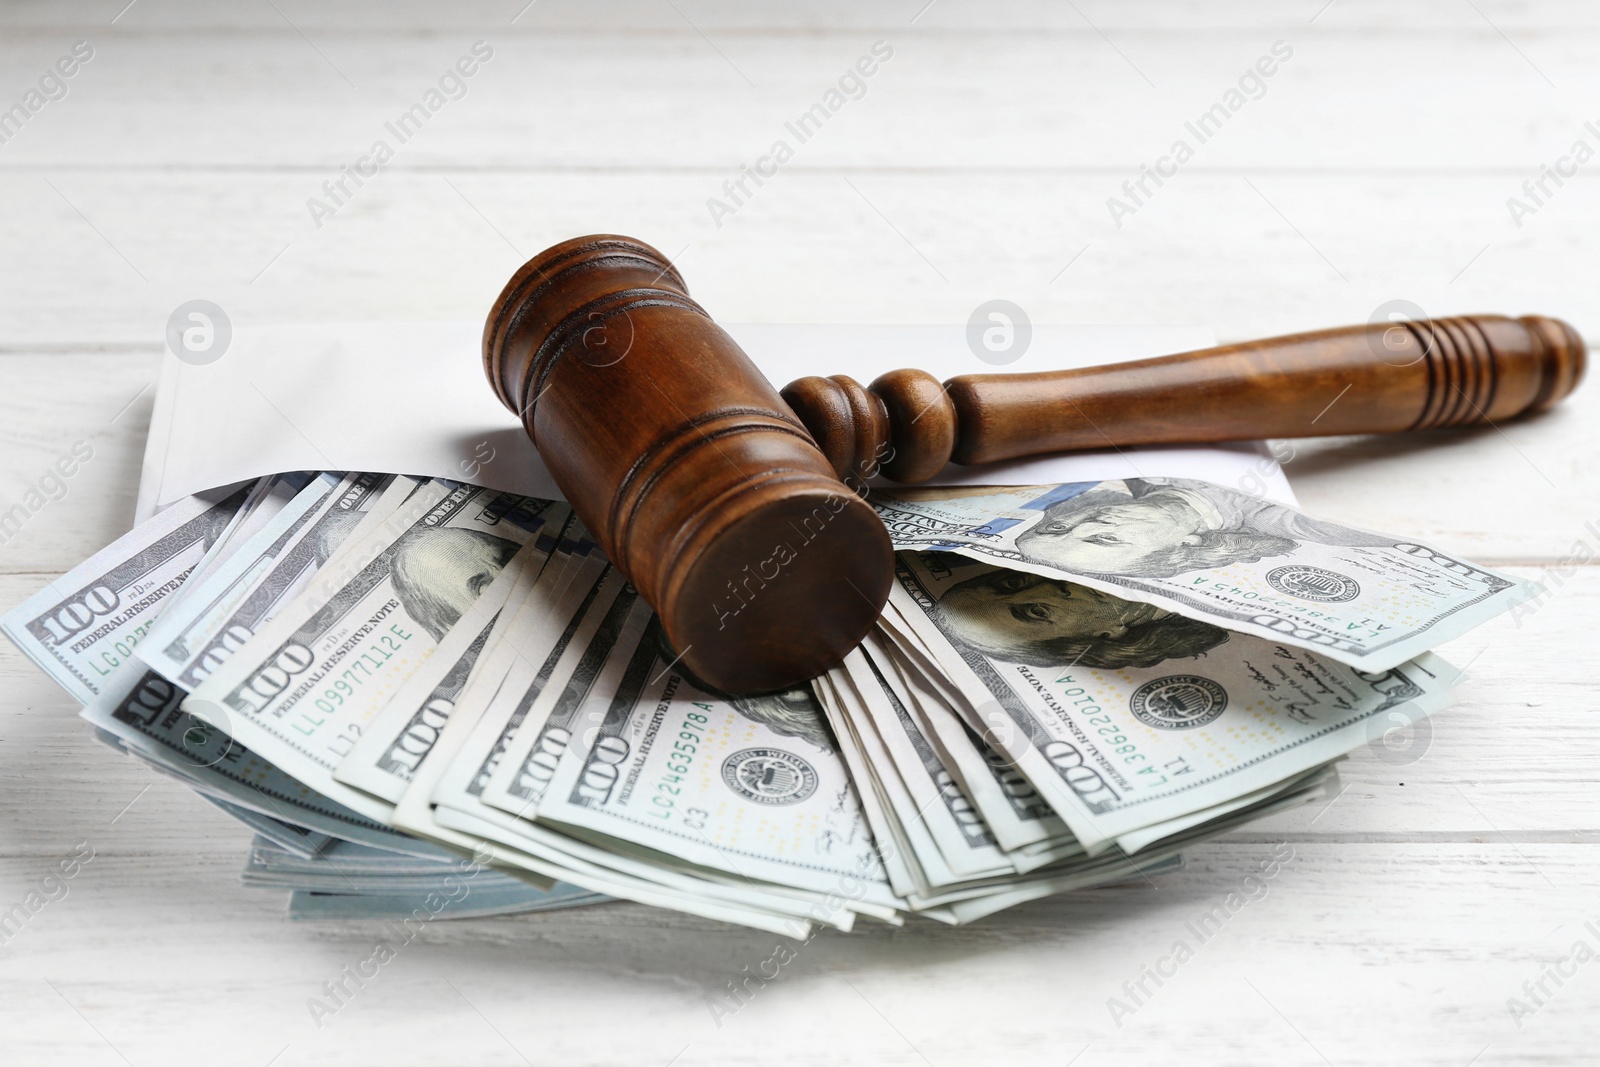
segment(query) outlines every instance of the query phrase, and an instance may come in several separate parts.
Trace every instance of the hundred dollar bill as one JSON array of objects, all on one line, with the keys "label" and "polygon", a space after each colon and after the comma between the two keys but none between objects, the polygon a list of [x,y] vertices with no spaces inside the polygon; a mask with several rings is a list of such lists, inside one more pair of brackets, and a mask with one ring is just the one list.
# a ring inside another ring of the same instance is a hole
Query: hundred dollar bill
[{"label": "hundred dollar bill", "polygon": [[[988,826],[999,835],[1007,816],[1025,816],[1051,828],[1050,839],[1028,842],[1007,852],[1019,872],[1025,873],[1083,855],[1082,847],[1014,765],[988,742],[997,729],[1010,733],[1015,727],[994,709],[986,709],[987,730],[980,737],[954,710],[966,703],[950,684],[931,652],[902,621],[897,625],[886,625],[863,641],[873,659],[889,659],[898,668],[898,680],[921,721],[930,727],[925,735],[940,742],[936,745],[949,768],[963,768],[962,781],[975,800],[995,786],[1011,804],[1010,809],[979,804]],[[1281,789],[1276,785],[1262,792],[1255,793],[1119,836],[1116,843],[1130,853],[1179,831],[1255,803],[1266,793]],[[1037,807],[1051,812],[1047,817],[1038,816]],[[899,612],[888,606],[888,612],[899,620]],[[964,738],[972,749],[961,747]]]},{"label": "hundred dollar bill", "polygon": [[[548,890],[515,880],[505,883],[473,888],[469,895],[452,901],[438,893],[329,893],[296,889],[290,896],[288,915],[293,920],[406,920],[439,906],[438,916],[448,918],[475,918],[556,910],[607,902],[611,898],[571,885],[560,885]],[[448,901],[441,907],[437,903],[441,898]]]},{"label": "hundred dollar bill", "polygon": [[1073,581],[1081,586],[1301,648],[1368,670],[1387,670],[1455,637],[1538,593],[1537,585],[1482,568],[1430,546],[1327,522],[1226,487],[1186,479],[1138,478],[1013,489],[958,496],[945,492],[892,494],[874,501],[897,549],[950,551],[1016,570]]},{"label": "hundred dollar bill", "polygon": [[[518,692],[515,681],[492,667],[481,678],[475,673],[431,750],[430,759],[419,767],[392,813],[392,824],[409,832],[550,880],[571,882],[596,892],[802,938],[811,932],[803,911],[774,908],[787,902],[770,894],[740,893],[673,871],[662,870],[642,862],[625,860],[605,850],[480,804],[476,792],[461,783],[480,785],[503,750],[508,735],[506,721],[489,716],[514,714]],[[821,920],[847,930],[854,913],[846,909],[824,910]],[[569,645],[576,636],[570,619],[563,634]],[[590,607],[574,616],[583,619],[596,604],[586,595]],[[565,679],[556,677],[553,684],[565,685]],[[445,777],[454,780],[446,790]],[[513,632],[527,632],[518,624]]]},{"label": "hundred dollar bill", "polygon": [[861,646],[944,765],[978,809],[986,825],[1019,871],[1024,872],[1081,850],[1069,830],[1021,773],[1002,757],[954,711],[962,700],[933,666],[932,656],[919,646],[915,661],[899,650],[896,640],[915,641],[914,635],[897,635],[882,628],[866,637]]},{"label": "hundred dollar bill", "polygon": [[[549,665],[561,656],[571,639],[583,609],[574,614],[584,589],[594,586],[609,566],[597,550],[575,560],[570,556],[559,572],[548,565],[518,604],[508,603],[496,619],[486,644],[435,735],[418,737],[405,707],[392,701],[340,766],[337,777],[395,803],[410,791],[425,761],[410,754],[411,748],[430,758],[464,705],[470,720],[478,721],[485,707],[527,684],[526,677],[537,670],[540,684],[549,677]],[[467,765],[452,757],[438,773],[454,777],[467,773]],[[551,650],[550,636],[562,629],[563,621],[567,625]],[[499,758],[499,749],[489,761],[490,768]],[[539,657],[546,655],[545,667],[539,667]],[[402,797],[394,796],[397,782]]]},{"label": "hundred dollar bill", "polygon": [[[503,602],[517,574],[501,575],[514,556],[546,529],[553,514],[565,519],[565,506],[472,487],[437,485],[415,494],[373,533],[325,566],[298,598],[195,689],[183,708],[214,724],[316,791],[380,821],[390,806],[334,779],[333,772],[371,719],[431,655],[458,620],[481,627],[484,620],[469,613],[489,589]],[[549,551],[534,543],[533,554]]]},{"label": "hundred dollar bill", "polygon": [[[560,589],[588,559],[597,568],[605,566],[595,545],[581,531],[581,524],[570,518],[541,572],[525,566],[518,587],[481,627],[456,626],[431,659],[372,721],[334,773],[337,779],[395,804],[421,764],[427,759],[456,705],[466,692],[480,662],[495,658],[493,649],[513,635],[518,663],[540,653],[542,642],[535,637],[517,632],[513,624],[531,614],[534,623],[543,622],[556,597],[550,591]],[[497,668],[485,662],[485,671],[492,674]],[[576,537],[567,534],[575,526],[580,532]]]},{"label": "hundred dollar bill", "polygon": [[[487,705],[467,703],[466,713],[477,722],[442,773],[432,793],[431,833],[465,833],[503,846],[508,862],[630,899],[801,936],[812,920],[849,930],[856,910],[868,911],[893,922],[893,912],[856,901],[831,907],[819,895],[718,875],[656,852],[644,853],[618,841],[591,842],[527,818],[566,742],[559,724],[568,725],[566,709],[578,707],[593,689],[615,688],[598,674],[602,668],[615,673],[625,662],[607,663],[629,617],[642,626],[649,617],[633,591],[609,568],[585,591],[580,585],[569,588],[556,617],[572,616],[544,662],[518,661]],[[517,769],[515,814],[484,804],[485,786],[498,765]],[[535,746],[531,758],[506,752],[512,742],[525,737]],[[406,802],[412,795],[409,789],[396,813],[397,824],[404,825]],[[518,644],[528,640],[527,619],[514,632]],[[462,711],[458,708],[445,730],[455,729]],[[529,641],[542,649],[548,641]],[[575,611],[569,604],[582,594]]]},{"label": "hundred dollar bill", "polygon": [[286,774],[216,728],[179,708],[185,694],[167,679],[134,660],[120,668],[109,686],[80,713],[83,718],[121,741],[127,749],[201,791],[272,818],[314,832],[391,850],[438,859],[443,854],[437,847],[400,834],[334,802]]},{"label": "hundred dollar bill", "polygon": [[170,600],[246,502],[254,482],[188,497],[137,527],[45,587],[0,620],[0,630],[82,704],[101,693],[111,675],[130,658],[158,612]]},{"label": "hundred dollar bill", "polygon": [[[615,894],[705,915],[749,923],[748,908],[764,917],[751,924],[767,930],[774,916],[784,916],[785,933],[814,921],[848,930],[858,910],[895,922],[894,910],[856,901],[831,907],[817,895],[725,876],[678,859],[611,840],[595,843],[572,835],[567,829],[533,821],[532,817],[584,711],[597,711],[626,662],[613,651],[628,640],[626,626],[643,627],[650,616],[634,589],[610,568],[595,577],[590,589],[571,588],[554,618],[572,617],[544,662],[518,663],[484,711],[478,725],[434,792],[435,818],[441,826],[474,832],[568,870],[567,878],[601,877]],[[549,642],[519,638],[519,642],[543,649]]]},{"label": "hundred dollar bill", "polygon": [[1091,855],[1110,846],[1119,836],[1216,806],[1311,770],[1368,741],[1368,720],[1396,708],[1419,718],[1445,705],[1457,672],[1432,654],[1380,672],[1359,670],[1285,644],[1225,631],[1202,622],[1115,601],[1075,584],[981,564],[946,553],[899,553],[887,624],[909,625],[935,654],[941,671],[963,695],[962,714],[1026,775]]},{"label": "hundred dollar bill", "polygon": [[537,820],[581,829],[617,842],[626,842],[726,875],[826,894],[835,894],[848,879],[864,902],[893,908],[903,906],[892,890],[849,777],[815,699],[805,688],[761,697],[729,698],[703,690],[678,669],[674,653],[664,650],[658,622],[631,614],[583,715],[578,718],[537,808]]},{"label": "hundred dollar bill", "polygon": [[[236,547],[262,523],[269,521],[276,508],[284,502],[282,496],[285,480],[294,476],[280,475],[259,478],[248,484],[245,498],[207,548],[205,553],[186,578],[182,587],[164,600],[159,616],[163,616],[192,592],[194,588],[224,563]],[[150,632],[147,627],[145,641]]]},{"label": "hundred dollar bill", "polygon": [[323,565],[348,539],[360,536],[362,523],[400,507],[403,492],[416,485],[411,480],[385,474],[354,473],[345,475],[325,474],[307,486],[274,522],[241,547],[223,568],[164,614],[139,652],[146,662],[186,690],[194,689],[298,594]]},{"label": "hundred dollar bill", "polygon": [[811,681],[812,693],[830,727],[840,755],[851,778],[863,817],[877,845],[877,853],[890,888],[911,906],[911,898],[921,892],[928,892],[928,879],[916,864],[914,842],[909,839],[901,820],[892,815],[893,798],[888,795],[880,778],[872,773],[869,755],[855,731],[856,723],[846,712],[836,673],[832,671]]},{"label": "hundred dollar bill", "polygon": [[[513,669],[496,701],[516,701],[502,734],[502,742],[485,762],[484,773],[465,786],[473,796],[520,818],[531,819],[584,711],[604,666],[613,659],[612,654],[630,618],[642,629],[644,616],[636,590],[612,567],[597,575],[583,602],[575,606],[567,631],[541,663],[533,659]],[[560,679],[556,686],[549,686],[551,678]]]},{"label": "hundred dollar bill", "polygon": [[199,797],[251,828],[258,834],[258,840],[264,837],[296,855],[308,857],[335,840],[330,836],[285,822],[233,803],[199,786],[192,778],[179,773],[146,751],[91,723],[91,733],[98,741],[120,754],[139,761],[154,771],[177,780],[193,789]]},{"label": "hundred dollar bill", "polygon": [[[865,774],[880,781],[890,805],[888,814],[900,825],[896,836],[908,841],[922,883],[912,892],[900,891],[900,896],[929,895],[936,888],[977,879],[1016,874],[1016,867],[998,846],[992,831],[932,746],[888,677],[858,647],[832,673],[833,690],[839,699],[839,709],[862,753]],[[859,787],[863,773],[854,773]]]},{"label": "hundred dollar bill", "polygon": [[[309,480],[300,479],[297,491],[279,506],[250,509],[253,529],[245,531],[242,524],[224,540],[233,541],[232,550],[210,567],[196,568],[181,595],[168,605],[153,625],[136,654],[148,664],[164,673],[178,673],[191,651],[203,624],[211,621],[237,601],[228,597],[241,583],[240,572],[253,572],[271,565],[268,552],[273,541],[337,484],[338,475],[324,474]],[[287,488],[288,482],[279,482],[277,489]]]},{"label": "hundred dollar bill", "polygon": [[227,564],[235,553],[275,519],[316,476],[310,472],[293,472],[263,477],[256,481],[245,501],[211,551],[186,582],[181,597],[169,602],[163,610],[162,617],[171,612],[174,603],[188,598],[218,570]]},{"label": "hundred dollar bill", "polygon": [[[502,607],[480,627],[454,627],[433,655],[378,712],[334,771],[336,779],[392,803],[398,799],[415,770],[425,760],[504,614]],[[364,747],[383,746],[375,761],[370,761]],[[400,733],[383,728],[399,718]]]},{"label": "hundred dollar bill", "polygon": [[1133,862],[1116,850],[1097,858],[1086,857],[1080,849],[1070,862],[1058,862],[1028,875],[1004,867],[959,878],[950,873],[933,825],[939,820],[925,818],[935,802],[914,808],[900,776],[889,770],[891,758],[874,736],[863,716],[843,710],[860,701],[845,672],[835,670],[813,682],[820,701],[832,721],[868,819],[880,843],[879,849],[892,884],[903,896],[908,907],[928,917],[951,923],[970,922],[975,910],[985,913],[1062,890],[1118,881],[1172,857],[1163,853]]}]

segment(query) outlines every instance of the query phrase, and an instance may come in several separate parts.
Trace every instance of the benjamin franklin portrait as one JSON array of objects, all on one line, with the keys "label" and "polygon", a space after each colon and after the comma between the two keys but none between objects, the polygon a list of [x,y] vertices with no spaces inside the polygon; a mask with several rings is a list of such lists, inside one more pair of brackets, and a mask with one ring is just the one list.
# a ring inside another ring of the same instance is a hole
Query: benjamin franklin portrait
[{"label": "benjamin franklin portrait", "polygon": [[796,737],[806,741],[824,752],[834,752],[834,741],[811,691],[804,686],[771,694],[731,698],[730,702],[745,718],[763,725],[781,735]]},{"label": "benjamin franklin portrait", "polygon": [[1304,541],[1345,547],[1394,546],[1395,540],[1319,520],[1236,490],[1186,479],[1135,478],[1107,485],[1051,505],[1037,524],[1017,537],[1016,548],[1028,561],[1076,572],[1166,579],[1182,573],[1278,556],[1294,551]]},{"label": "benjamin franklin portrait", "polygon": [[442,529],[414,529],[406,533],[397,544],[393,561],[392,579],[395,591],[407,613],[439,641],[495,578],[520,547],[514,542],[474,530],[446,528]]},{"label": "benjamin franklin portrait", "polygon": [[1228,640],[1228,632],[1211,624],[1179,616],[1147,604],[1127,601],[1078,584],[1017,571],[991,569],[949,587],[939,599],[934,620],[946,637],[995,659],[1041,667],[1082,666],[1105,669],[1152,666],[1167,659],[1195,657]]}]

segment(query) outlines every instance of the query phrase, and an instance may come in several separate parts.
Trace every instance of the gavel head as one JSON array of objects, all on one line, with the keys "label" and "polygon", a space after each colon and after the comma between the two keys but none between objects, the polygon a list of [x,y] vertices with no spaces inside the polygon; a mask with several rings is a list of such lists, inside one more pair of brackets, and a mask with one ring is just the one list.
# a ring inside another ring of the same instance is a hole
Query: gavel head
[{"label": "gavel head", "polygon": [[563,493],[603,550],[658,614],[668,641],[697,678],[729,693],[754,693],[790,687],[835,665],[872,627],[887,596],[894,558],[886,530],[872,509],[838,477],[802,424],[734,341],[692,299],[674,266],[654,248],[628,238],[599,234],[561,243],[535,256],[514,275],[490,311],[484,334],[484,368],[498,396],[519,418]]}]

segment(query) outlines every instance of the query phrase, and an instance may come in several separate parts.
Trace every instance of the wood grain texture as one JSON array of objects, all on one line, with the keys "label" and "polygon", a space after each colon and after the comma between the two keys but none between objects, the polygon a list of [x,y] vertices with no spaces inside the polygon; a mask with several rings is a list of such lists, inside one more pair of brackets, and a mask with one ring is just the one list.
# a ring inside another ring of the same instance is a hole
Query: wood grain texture
[{"label": "wood grain texture", "polygon": [[[1503,207],[1522,175],[1309,172],[1283,175],[1193,173],[1172,182],[1119,231],[1106,217],[1105,201],[1125,175],[931,172],[783,172],[718,229],[704,205],[738,166],[690,172],[408,171],[397,162],[318,229],[305,206],[333,170],[156,171],[0,170],[0,193],[14,209],[0,218],[0,266],[6,278],[0,349],[57,349],[64,343],[159,346],[166,318],[177,304],[204,292],[238,321],[338,321],[374,318],[481,318],[509,274],[538,250],[572,235],[602,229],[633,234],[661,249],[693,277],[695,297],[729,322],[965,322],[977,305],[999,294],[1021,305],[1035,322],[1210,322],[1224,342],[1364,321],[1390,300],[1407,300],[1432,316],[1494,308],[1534,310],[1570,321],[1592,340],[1600,298],[1582,270],[1551,270],[1551,263],[1582,261],[1580,235],[1600,226],[1600,186],[1579,178],[1518,230]],[[797,302],[784,281],[804,277],[805,296]],[[1430,236],[1397,243],[1396,232]]]},{"label": "wood grain texture", "polygon": [[[1584,166],[1516,225],[1506,201],[1572,148],[1593,118],[1600,7],[1573,2],[1019,3],[750,4],[724,0],[369,4],[138,2],[70,3],[29,0],[0,10],[0,100],[16,99],[74,39],[93,39],[97,58],[0,153],[0,503],[18,498],[66,446],[89,439],[97,457],[0,552],[0,609],[127,529],[149,399],[116,413],[154,379],[167,314],[197,295],[220,302],[236,322],[482,316],[507,275],[538,249],[579,232],[635,232],[681,263],[699,300],[727,321],[964,322],[981,301],[1004,296],[1039,322],[1205,322],[1226,342],[1358,321],[1397,298],[1437,315],[1488,309],[1545,311],[1600,337],[1593,240],[1600,227],[1600,171]],[[1415,763],[1358,751],[1342,768],[1347,792],[1326,810],[1291,813],[1193,853],[1188,871],[1157,883],[1039,902],[961,930],[924,923],[816,939],[753,1004],[717,1026],[705,998],[773,952],[761,935],[631,905],[433,926],[320,1030],[304,1003],[379,936],[371,924],[291,925],[277,896],[237,885],[247,834],[206,803],[92,742],[57,690],[9,647],[0,648],[0,904],[10,905],[81,839],[100,850],[70,889],[0,950],[0,1059],[29,1064],[677,1063],[1044,1064],[1562,1064],[1587,1062],[1600,1036],[1600,973],[1587,964],[1519,1028],[1505,1005],[1582,937],[1600,877],[1593,637],[1600,609],[1600,551],[1600,391],[1589,387],[1546,416],[1419,441],[1351,438],[1284,445],[1290,479],[1310,512],[1419,538],[1545,581],[1554,591],[1537,613],[1498,621],[1444,650],[1472,676]],[[479,37],[497,54],[359,194],[316,227],[305,204]],[[1105,1005],[1283,839],[1297,851],[1279,878],[1118,1030]],[[1193,160],[1117,227],[1106,205],[1280,37],[1296,54]],[[896,56],[720,228],[705,206],[880,37]]]},{"label": "wood grain texture", "polygon": [[536,255],[512,276],[489,313],[484,331],[483,366],[496,395],[520,420],[566,499],[604,553],[656,612],[667,641],[692,674],[719,690],[742,695],[792,688],[836,666],[874,626],[893,578],[893,551],[882,522],[859,494],[839,479],[802,425],[734,340],[693,299],[671,262],[651,246],[614,234],[570,238]]},{"label": "wood grain texture", "polygon": [[942,384],[913,369],[891,371],[864,387],[847,376],[806,376],[782,391],[842,478],[869,470],[903,482],[925,481],[951,462],[974,465],[1043,454],[1161,444],[1431,431],[1472,426],[1485,427],[1548,410],[1566,398],[1583,377],[1587,356],[1584,343],[1569,324],[1540,316],[1475,315],[1366,324],[1264,339],[1113,365],[1028,373],[960,375]]}]

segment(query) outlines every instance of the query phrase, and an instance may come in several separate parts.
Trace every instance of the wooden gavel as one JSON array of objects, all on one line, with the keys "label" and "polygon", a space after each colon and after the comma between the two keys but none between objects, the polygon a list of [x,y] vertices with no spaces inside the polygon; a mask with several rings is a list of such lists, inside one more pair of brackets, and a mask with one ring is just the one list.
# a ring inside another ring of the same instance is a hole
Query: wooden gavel
[{"label": "wooden gavel", "polygon": [[874,474],[912,483],[932,477],[948,462],[973,464],[1059,451],[1153,444],[1396,432],[1496,422],[1549,407],[1572,391],[1583,374],[1586,347],[1571,326],[1554,318],[1480,315],[1326,330],[1086,369],[1037,373],[964,375],[942,383],[920,370],[894,370],[864,387],[846,376],[801,378],[779,393],[697,303],[666,256],[633,238],[599,234],[567,241],[538,254],[514,275],[490,311],[484,335],[484,370],[502,402],[517,415],[575,512],[660,618],[667,640],[701,681],[736,695],[786,688],[834,666],[872,627],[888,595],[894,559],[886,529],[860,494]]}]

